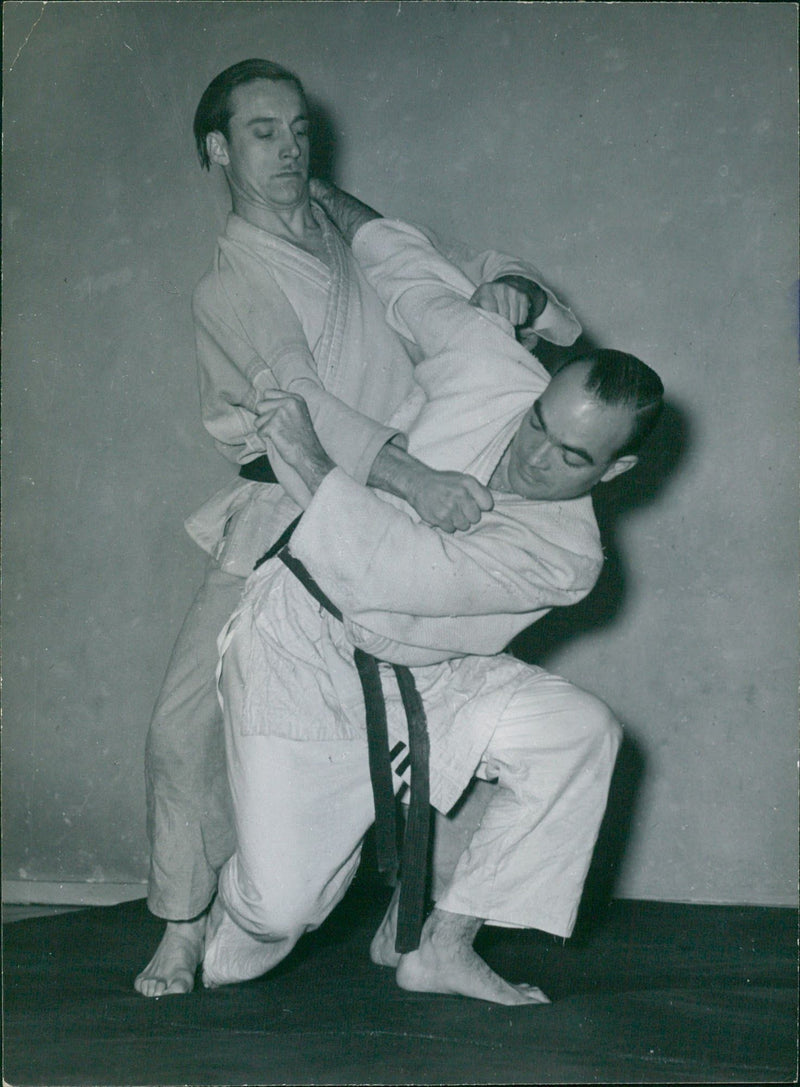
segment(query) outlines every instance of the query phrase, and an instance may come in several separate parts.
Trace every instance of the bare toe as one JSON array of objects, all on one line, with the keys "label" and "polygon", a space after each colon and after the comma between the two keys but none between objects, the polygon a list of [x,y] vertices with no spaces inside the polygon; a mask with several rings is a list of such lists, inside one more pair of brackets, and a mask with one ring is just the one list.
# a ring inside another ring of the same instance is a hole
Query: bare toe
[{"label": "bare toe", "polygon": [[520,983],[515,987],[528,996],[531,1002],[540,1003],[552,1003],[546,995],[540,988],[526,983]]},{"label": "bare toe", "polygon": [[154,956],[135,980],[134,989],[145,997],[156,998],[167,995],[181,995],[192,991],[196,969],[202,957],[204,942],[205,916],[190,922],[169,922]]},{"label": "bare toe", "polygon": [[548,998],[539,988],[525,983],[515,984],[507,981],[490,968],[466,941],[431,938],[431,926],[426,924],[420,946],[416,951],[402,955],[396,973],[397,984],[403,989],[464,996],[509,1006],[549,1003]]}]

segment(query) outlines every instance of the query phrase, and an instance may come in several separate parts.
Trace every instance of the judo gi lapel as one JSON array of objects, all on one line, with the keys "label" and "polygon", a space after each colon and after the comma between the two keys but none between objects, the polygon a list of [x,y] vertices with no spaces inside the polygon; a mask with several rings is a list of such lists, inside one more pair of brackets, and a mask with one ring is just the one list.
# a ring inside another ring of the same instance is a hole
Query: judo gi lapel
[{"label": "judo gi lapel", "polygon": [[323,241],[328,259],[328,268],[330,279],[327,304],[322,335],[315,355],[319,377],[326,389],[334,395],[340,395],[343,376],[342,349],[348,324],[352,316],[352,309],[357,303],[352,288],[349,264],[349,252],[345,243],[324,214],[312,205],[312,210],[323,232]]},{"label": "judo gi lapel", "polygon": [[[346,366],[342,366],[342,346],[354,315],[358,316],[358,298],[352,284],[349,251],[340,235],[318,208],[312,206],[312,212],[321,229],[326,261],[281,238],[253,226],[233,213],[229,216],[225,234],[219,241],[220,251],[231,253],[231,247],[245,253],[252,268],[252,261],[267,276],[272,290],[276,287],[286,299],[295,320],[303,322],[301,299],[292,300],[295,294],[302,296],[304,285],[314,295],[316,306],[324,298],[324,313],[321,331],[313,350],[316,370],[323,385],[330,393],[343,399],[341,385],[346,379]],[[268,361],[269,351],[263,350],[259,353]],[[257,273],[252,278],[257,289]],[[292,283],[292,289],[287,291],[287,283]]]}]

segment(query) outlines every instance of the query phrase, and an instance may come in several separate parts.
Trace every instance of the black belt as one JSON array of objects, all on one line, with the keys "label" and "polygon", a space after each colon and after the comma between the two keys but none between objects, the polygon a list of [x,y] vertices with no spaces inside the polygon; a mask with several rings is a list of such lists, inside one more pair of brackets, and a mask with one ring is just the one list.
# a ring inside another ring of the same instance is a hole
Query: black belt
[{"label": "black belt", "polygon": [[[410,805],[403,843],[400,893],[395,948],[399,954],[418,949],[423,922],[427,879],[430,821],[429,776],[429,740],[424,707],[410,669],[405,666],[392,664],[408,723],[410,770]],[[385,702],[377,658],[354,647],[354,661],[361,684],[365,703],[369,766],[375,809],[376,848],[379,871],[397,872],[398,865],[396,817]],[[323,592],[300,561],[290,554],[287,543],[301,518],[297,517],[256,565],[256,569],[270,558],[278,557],[325,610],[342,622],[342,614]]]},{"label": "black belt", "polygon": [[262,483],[270,483],[274,484],[279,482],[272,468],[271,464],[267,455],[265,454],[241,466],[239,470],[239,476],[244,479],[251,481]]}]

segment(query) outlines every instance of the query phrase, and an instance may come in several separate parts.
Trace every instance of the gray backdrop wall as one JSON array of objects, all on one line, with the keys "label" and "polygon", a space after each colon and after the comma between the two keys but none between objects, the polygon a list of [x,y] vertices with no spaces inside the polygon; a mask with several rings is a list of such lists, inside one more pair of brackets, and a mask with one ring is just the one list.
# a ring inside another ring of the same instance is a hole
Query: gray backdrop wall
[{"label": "gray backdrop wall", "polygon": [[213,74],[247,55],[266,55],[297,70],[320,107],[320,154],[339,182],[389,214],[414,219],[478,246],[493,245],[532,258],[570,301],[593,339],[640,354],[663,374],[671,407],[649,467],[612,485],[599,502],[609,559],[602,585],[573,615],[546,620],[520,647],[605,698],[624,721],[629,739],[611,801],[609,858],[617,863],[617,894],[703,902],[789,903],[796,890],[796,180],[796,8],[788,4],[677,4],[141,3],[5,4],[4,561],[4,751],[5,875],[8,880],[138,882],[146,875],[142,758],[147,722],[174,637],[202,572],[203,558],[182,531],[182,520],[230,476],[200,425],[189,304],[227,210],[223,186],[199,171],[189,131],[196,101]]}]

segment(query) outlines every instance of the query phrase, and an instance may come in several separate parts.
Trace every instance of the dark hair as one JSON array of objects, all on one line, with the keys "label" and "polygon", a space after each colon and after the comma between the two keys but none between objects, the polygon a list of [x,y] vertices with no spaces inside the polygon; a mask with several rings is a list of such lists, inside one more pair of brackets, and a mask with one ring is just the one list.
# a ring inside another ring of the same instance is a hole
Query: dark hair
[{"label": "dark hair", "polygon": [[584,381],[584,388],[603,404],[628,407],[634,412],[634,422],[631,433],[623,446],[616,452],[616,457],[637,453],[647,437],[654,428],[663,409],[664,386],[659,376],[648,366],[633,355],[611,349],[593,349],[568,360],[559,368],[559,372],[576,363],[586,363],[590,367]]},{"label": "dark hair", "polygon": [[230,106],[230,94],[236,87],[259,80],[288,81],[294,85],[305,102],[305,93],[300,79],[291,71],[268,60],[254,58],[242,61],[226,69],[216,76],[204,91],[196,110],[193,125],[194,136],[201,166],[206,169],[211,168],[206,145],[206,137],[210,132],[219,131],[228,138],[229,134],[228,127],[232,112]]}]

